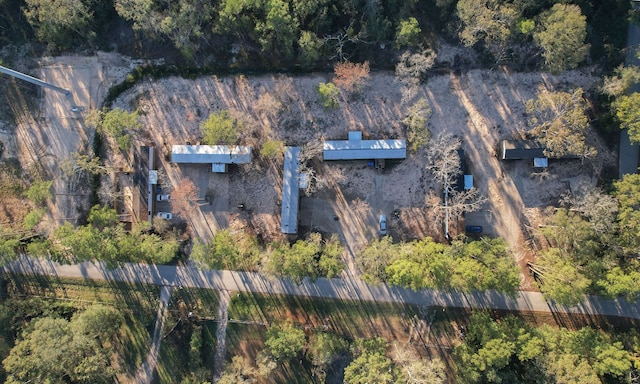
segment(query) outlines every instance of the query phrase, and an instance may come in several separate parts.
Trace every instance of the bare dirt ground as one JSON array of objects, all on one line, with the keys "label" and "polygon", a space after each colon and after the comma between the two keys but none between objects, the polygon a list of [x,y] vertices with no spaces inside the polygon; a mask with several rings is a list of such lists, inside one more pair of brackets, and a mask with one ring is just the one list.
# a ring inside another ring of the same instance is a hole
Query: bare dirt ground
[{"label": "bare dirt ground", "polygon": [[[505,70],[475,70],[457,75],[453,73],[430,77],[426,84],[411,90],[407,89],[388,72],[373,73],[362,92],[356,95],[342,94],[339,108],[329,111],[322,109],[316,89],[319,83],[331,80],[331,75],[242,77],[205,77],[194,80],[171,78],[142,83],[122,96],[114,105],[128,109],[139,108],[148,140],[161,148],[168,177],[174,185],[183,175],[199,182],[200,194],[214,196],[212,204],[202,205],[199,213],[190,219],[196,236],[208,238],[220,227],[250,228],[268,239],[279,238],[279,202],[281,190],[281,164],[257,158],[258,148],[268,138],[281,139],[288,145],[302,145],[312,140],[327,139],[346,139],[348,131],[361,130],[367,139],[405,138],[401,122],[407,107],[425,97],[434,111],[428,125],[432,133],[448,132],[461,138],[475,185],[489,199],[482,210],[467,216],[467,223],[483,225],[486,233],[505,238],[522,267],[533,257],[528,246],[528,228],[537,225],[529,220],[538,218],[540,209],[556,202],[560,194],[578,183],[593,187],[603,166],[613,161],[613,156],[603,149],[594,162],[567,161],[551,165],[547,175],[536,176],[531,165],[524,162],[505,163],[498,159],[500,140],[524,137],[526,130],[525,103],[542,89],[566,90],[581,87],[588,91],[598,81],[586,69],[553,76],[542,73],[510,73]],[[400,241],[427,236],[442,238],[442,224],[433,221],[425,208],[425,196],[431,191],[440,196],[441,187],[424,167],[425,151],[421,150],[379,173],[362,161],[313,163],[323,185],[315,194],[301,199],[300,223],[301,231],[316,230],[338,233],[346,245],[349,273],[357,274],[352,258],[365,244],[377,235],[377,216],[383,213],[388,215],[390,233]],[[232,168],[229,174],[213,175],[208,168],[168,164],[171,145],[199,141],[199,126],[212,112],[228,109],[245,124],[241,142],[254,148],[253,165]],[[533,288],[527,276],[522,274],[524,289]],[[237,204],[245,204],[249,212],[237,210]]]},{"label": "bare dirt ground", "polygon": [[[561,193],[581,185],[594,186],[602,167],[613,162],[613,156],[599,143],[600,156],[591,162],[568,161],[553,163],[545,175],[536,174],[527,162],[506,163],[498,159],[500,140],[524,137],[526,130],[525,103],[542,89],[568,90],[580,86],[588,92],[598,81],[587,69],[556,76],[540,73],[510,73],[506,70],[473,70],[462,74],[448,73],[430,77],[426,84],[409,90],[389,72],[374,72],[360,94],[340,94],[340,108],[328,111],[322,108],[316,89],[319,83],[332,80],[330,73],[291,78],[280,75],[253,77],[204,77],[194,80],[171,78],[142,82],[115,101],[114,107],[139,111],[144,128],[134,135],[136,145],[154,145],[159,150],[160,166],[166,176],[162,183],[174,189],[183,177],[191,179],[199,190],[200,204],[192,216],[184,218],[195,236],[208,240],[220,228],[247,229],[260,235],[266,242],[283,238],[279,231],[282,163],[259,157],[259,146],[268,139],[282,139],[286,145],[299,145],[323,139],[346,139],[349,131],[362,130],[366,139],[406,138],[402,122],[407,108],[424,97],[434,111],[428,123],[432,135],[448,132],[461,138],[467,159],[468,171],[474,175],[475,186],[489,199],[480,211],[466,215],[466,223],[483,226],[485,233],[505,238],[523,268],[533,256],[528,244],[532,228],[538,225],[543,208],[556,203]],[[312,161],[321,182],[318,191],[301,199],[299,221],[302,235],[311,230],[338,233],[346,246],[345,260],[350,274],[359,274],[352,260],[359,250],[378,233],[378,214],[387,214],[390,234],[397,240],[408,240],[430,236],[442,241],[442,225],[426,207],[425,198],[430,192],[441,197],[441,187],[425,168],[425,150],[421,150],[396,163],[389,162],[386,170],[376,171],[364,161],[332,162]],[[102,53],[92,57],[64,57],[42,59],[38,76],[73,92],[72,98],[44,89],[40,112],[22,120],[13,131],[4,123],[5,158],[17,157],[24,170],[37,163],[54,182],[54,198],[50,205],[51,216],[48,225],[78,219],[80,208],[85,208],[87,189],[70,185],[60,172],[59,163],[74,151],[87,151],[94,133],[85,125],[84,118],[89,110],[99,107],[109,87],[122,79],[136,63],[120,56]],[[170,163],[171,145],[200,141],[199,126],[210,114],[226,108],[245,124],[240,144],[253,146],[254,159],[251,165],[231,166],[229,174],[212,174],[208,166],[177,165]],[[126,165],[126,159],[116,156],[107,159],[108,163]],[[527,276],[522,274],[523,289],[534,288]],[[71,107],[80,107],[79,112],[72,112]]]},{"label": "bare dirt ground", "polygon": [[[85,125],[84,118],[90,109],[99,108],[110,86],[123,80],[132,67],[131,61],[120,56],[108,53],[100,53],[92,57],[66,56],[39,59],[39,68],[31,73],[36,77],[60,87],[71,91],[71,97],[49,89],[41,89],[40,107],[35,111],[23,114],[16,125],[5,124],[2,133],[2,141],[10,144],[5,148],[4,159],[17,158],[22,169],[36,169],[44,173],[43,179],[53,180],[53,199],[48,203],[49,213],[41,227],[46,231],[66,221],[76,223],[82,210],[86,210],[88,201],[88,189],[86,185],[71,185],[60,172],[60,163],[74,152],[78,151],[85,153],[90,150],[94,132]],[[18,110],[26,110],[27,106],[20,99],[13,100]]]}]

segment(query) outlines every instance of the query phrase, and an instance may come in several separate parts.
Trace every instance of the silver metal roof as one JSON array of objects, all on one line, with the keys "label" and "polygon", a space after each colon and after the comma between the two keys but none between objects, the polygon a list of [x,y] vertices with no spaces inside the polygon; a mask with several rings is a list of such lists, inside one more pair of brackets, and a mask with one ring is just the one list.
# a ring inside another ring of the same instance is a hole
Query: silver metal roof
[{"label": "silver metal roof", "polygon": [[330,160],[385,159],[402,159],[406,158],[406,140],[364,140],[358,139],[358,134],[349,133],[350,140],[329,141],[325,141],[323,149],[324,160]]},{"label": "silver metal roof", "polygon": [[236,164],[251,163],[251,147],[246,146],[204,145],[172,145],[172,162],[179,163],[186,163]]},{"label": "silver metal roof", "polygon": [[288,234],[297,234],[297,220],[299,204],[299,182],[300,160],[300,147],[285,147],[284,160],[284,166],[281,209],[281,232]]}]

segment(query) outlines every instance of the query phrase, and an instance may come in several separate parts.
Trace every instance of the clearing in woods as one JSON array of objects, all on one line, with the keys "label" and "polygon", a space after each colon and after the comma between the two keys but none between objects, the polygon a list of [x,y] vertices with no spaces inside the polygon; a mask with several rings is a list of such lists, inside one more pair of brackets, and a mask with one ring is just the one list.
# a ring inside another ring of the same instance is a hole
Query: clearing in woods
[{"label": "clearing in woods", "polygon": [[[433,136],[445,132],[460,137],[466,158],[467,172],[473,174],[475,185],[487,199],[481,210],[466,216],[467,224],[482,225],[486,234],[505,238],[523,270],[532,254],[527,242],[545,207],[555,204],[562,193],[577,185],[594,186],[604,166],[613,163],[614,156],[600,143],[591,143],[599,149],[598,158],[590,162],[568,161],[551,163],[548,172],[541,178],[525,160],[507,163],[498,159],[499,146],[502,139],[523,138],[527,130],[524,104],[542,89],[565,90],[581,87],[587,91],[595,86],[597,80],[588,68],[553,76],[543,73],[510,73],[506,70],[473,70],[460,74],[448,73],[431,76],[425,84],[408,89],[389,72],[374,72],[361,91],[355,94],[340,93],[338,109],[327,110],[322,107],[317,90],[318,84],[332,80],[331,74],[315,74],[297,77],[278,75],[251,77],[240,76],[226,77],[207,76],[191,80],[174,77],[141,82],[115,100],[113,107],[139,111],[143,128],[134,134],[134,145],[152,145],[158,149],[161,183],[169,194],[184,176],[193,181],[203,201],[186,220],[193,235],[208,240],[218,230],[225,227],[254,231],[266,242],[284,238],[279,230],[282,175],[282,160],[267,160],[258,155],[260,146],[268,139],[282,140],[287,145],[302,145],[327,139],[346,139],[348,131],[361,130],[366,138],[379,139],[407,138],[402,121],[408,108],[424,97],[433,111],[427,126]],[[316,192],[301,198],[299,225],[301,237],[311,230],[338,234],[346,249],[344,257],[350,275],[359,275],[353,259],[359,250],[378,233],[378,215],[387,214],[389,233],[397,240],[407,240],[429,236],[442,240],[443,232],[437,209],[429,208],[426,199],[428,195],[442,196],[442,187],[425,167],[425,148],[398,162],[390,162],[384,171],[375,170],[364,161],[323,162],[318,159],[310,160],[319,181]],[[94,132],[87,126],[84,118],[91,109],[100,107],[109,87],[121,80],[136,63],[117,55],[102,53],[92,57],[64,57],[42,60],[38,73],[45,80],[73,91],[73,100],[45,89],[40,111],[20,120],[2,158],[17,157],[23,169],[37,163],[54,182],[54,198],[49,205],[51,216],[42,224],[46,229],[67,220],[76,221],[82,208],[88,208],[88,189],[73,184],[60,173],[59,163],[75,151],[89,151]],[[231,166],[228,174],[213,174],[207,165],[171,164],[170,157],[171,145],[200,142],[199,126],[211,113],[226,109],[245,124],[239,143],[254,147],[253,161],[250,165]],[[107,162],[119,168],[130,168],[129,157],[109,150]],[[523,289],[536,289],[527,273],[522,273]],[[5,200],[3,212],[7,212],[10,202]],[[81,107],[73,113],[71,106]]]}]

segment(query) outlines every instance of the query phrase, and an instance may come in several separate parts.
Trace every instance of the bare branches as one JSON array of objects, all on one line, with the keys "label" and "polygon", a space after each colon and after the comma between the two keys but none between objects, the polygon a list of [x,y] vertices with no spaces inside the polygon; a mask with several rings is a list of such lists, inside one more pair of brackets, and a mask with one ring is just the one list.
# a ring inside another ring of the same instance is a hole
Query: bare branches
[{"label": "bare branches", "polygon": [[403,83],[409,86],[417,86],[422,82],[425,75],[428,70],[433,67],[437,55],[432,49],[427,49],[418,53],[412,53],[409,51],[404,52],[401,56],[399,61],[396,65],[395,75]]},{"label": "bare branches", "polygon": [[370,70],[368,62],[360,63],[352,63],[348,61],[344,61],[336,64],[334,67],[334,72],[335,76],[333,80],[334,84],[348,92],[356,92],[360,91],[364,84],[365,80],[369,78],[369,74]]},{"label": "bare branches", "polygon": [[199,190],[191,180],[187,178],[181,178],[177,184],[177,186],[171,194],[171,198],[170,202],[172,207],[172,210],[186,219],[194,210],[196,201],[198,200]]},{"label": "bare branches", "polygon": [[450,220],[459,220],[464,212],[474,212],[480,210],[482,206],[487,200],[480,192],[477,188],[472,188],[472,189],[459,192],[454,192],[449,195],[448,208],[450,211]]},{"label": "bare branches", "polygon": [[453,135],[445,133],[442,133],[432,140],[427,153],[427,167],[432,173],[436,179],[442,181],[446,189],[450,189],[456,177],[461,174],[460,162],[460,158],[457,151],[461,146],[461,140]]}]

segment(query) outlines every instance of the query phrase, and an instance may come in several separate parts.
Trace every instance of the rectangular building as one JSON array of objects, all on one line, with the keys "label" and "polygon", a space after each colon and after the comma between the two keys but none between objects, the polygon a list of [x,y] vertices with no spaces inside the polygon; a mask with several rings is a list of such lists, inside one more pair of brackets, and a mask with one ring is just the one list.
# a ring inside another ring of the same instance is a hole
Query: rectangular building
[{"label": "rectangular building", "polygon": [[212,172],[221,173],[226,172],[228,164],[245,164],[251,162],[251,147],[243,146],[208,145],[172,145],[172,162],[177,163],[212,164]]},{"label": "rectangular building", "polygon": [[502,160],[515,160],[541,158],[545,158],[544,147],[539,143],[533,140],[503,140],[502,145]]},{"label": "rectangular building", "polygon": [[349,132],[349,140],[324,141],[323,154],[324,160],[362,160],[385,159],[402,159],[406,158],[406,140],[362,140],[362,132]]},{"label": "rectangular building", "polygon": [[[300,174],[300,147],[285,147],[284,158],[284,165],[281,208],[281,232],[287,234],[297,234],[297,220],[299,205],[299,192],[301,179]],[[307,179],[303,178],[303,183]]]}]

